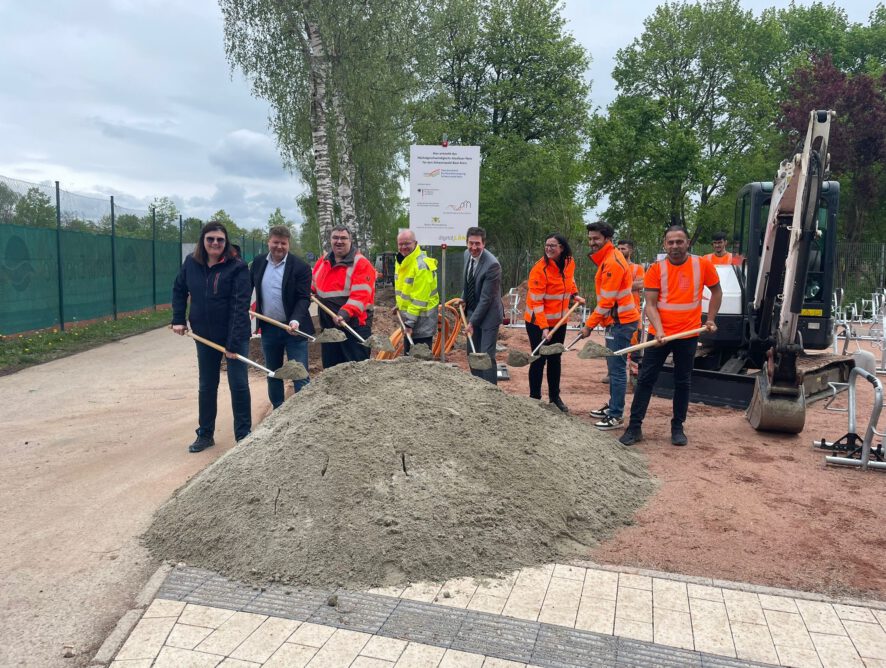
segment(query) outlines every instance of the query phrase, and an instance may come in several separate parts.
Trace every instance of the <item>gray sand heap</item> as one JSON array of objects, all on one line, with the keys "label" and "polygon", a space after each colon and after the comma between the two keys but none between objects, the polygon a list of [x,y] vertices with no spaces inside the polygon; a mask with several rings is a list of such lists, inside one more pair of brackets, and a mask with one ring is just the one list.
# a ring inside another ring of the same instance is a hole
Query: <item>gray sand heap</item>
[{"label": "gray sand heap", "polygon": [[145,539],[155,556],[215,570],[239,580],[284,582],[356,588],[465,576],[489,576],[526,566],[587,554],[588,548],[626,524],[655,487],[641,456],[618,445],[614,437],[530,399],[512,396],[453,367],[402,358],[388,362],[370,361],[339,366],[324,372],[264,421],[253,435],[197,476],[158,511]]}]

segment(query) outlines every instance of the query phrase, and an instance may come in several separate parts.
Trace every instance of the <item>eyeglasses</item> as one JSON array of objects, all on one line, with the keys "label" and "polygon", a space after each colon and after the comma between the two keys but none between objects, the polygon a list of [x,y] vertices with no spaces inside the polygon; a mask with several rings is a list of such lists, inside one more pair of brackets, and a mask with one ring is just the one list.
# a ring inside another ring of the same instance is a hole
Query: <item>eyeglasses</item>
[{"label": "eyeglasses", "polygon": [[560,247],[560,243],[555,243],[553,244],[546,244],[543,246],[547,249],[555,249]]},{"label": "eyeglasses", "polygon": [[227,241],[225,237],[210,237],[206,236],[208,237],[204,237],[205,241],[210,244],[223,244]]},{"label": "eyeglasses", "polygon": [[347,241],[351,238],[347,236],[331,236],[331,241]]}]

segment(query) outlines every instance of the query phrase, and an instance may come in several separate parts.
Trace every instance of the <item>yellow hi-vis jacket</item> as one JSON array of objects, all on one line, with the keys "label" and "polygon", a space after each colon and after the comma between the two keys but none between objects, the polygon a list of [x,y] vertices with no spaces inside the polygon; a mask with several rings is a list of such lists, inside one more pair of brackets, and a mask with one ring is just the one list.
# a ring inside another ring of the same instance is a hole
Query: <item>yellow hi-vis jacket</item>
[{"label": "yellow hi-vis jacket", "polygon": [[413,338],[422,338],[435,335],[437,327],[437,317],[439,301],[437,275],[437,261],[427,256],[417,244],[415,249],[408,256],[401,258],[399,254],[395,266],[395,283],[396,305],[406,326],[413,328]]}]

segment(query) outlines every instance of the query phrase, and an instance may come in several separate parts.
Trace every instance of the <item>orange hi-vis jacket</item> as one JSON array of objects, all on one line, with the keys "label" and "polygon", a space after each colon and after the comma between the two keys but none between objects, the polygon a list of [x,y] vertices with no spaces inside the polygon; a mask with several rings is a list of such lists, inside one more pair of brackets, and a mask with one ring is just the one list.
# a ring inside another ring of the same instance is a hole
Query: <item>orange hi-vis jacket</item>
[{"label": "orange hi-vis jacket", "polygon": [[710,253],[704,256],[704,258],[710,261],[714,265],[729,265],[734,263],[733,256],[731,252],[727,252],[722,256],[718,256],[714,253]]},{"label": "orange hi-vis jacket", "polygon": [[358,325],[364,325],[374,302],[376,275],[375,268],[369,260],[352,248],[351,252],[340,262],[336,263],[332,252],[318,259],[313,270],[313,290],[323,303],[346,320],[356,319]]},{"label": "orange hi-vis jacket", "polygon": [[562,273],[555,261],[550,261],[543,256],[532,268],[529,275],[524,320],[533,323],[542,329],[553,327],[568,311],[570,298],[578,292],[574,279],[575,263],[572,258],[567,258]]},{"label": "orange hi-vis jacket", "polygon": [[[660,316],[665,336],[691,330],[701,326],[703,286],[711,287],[720,283],[716,268],[706,259],[691,254],[683,264],[675,265],[665,258],[652,264],[646,273],[644,288],[659,291],[656,306]],[[649,331],[654,334],[654,328],[650,326]]]},{"label": "orange hi-vis jacket", "polygon": [[605,327],[615,322],[626,324],[640,320],[640,314],[632,296],[633,274],[624,255],[608,240],[601,249],[588,257],[598,266],[595,276],[595,287],[597,302],[595,308],[584,324],[591,329],[599,324]]},{"label": "orange hi-vis jacket", "polygon": [[[632,281],[638,280],[643,280],[645,277],[645,271],[642,265],[636,263],[628,262],[631,273]],[[641,304],[641,294],[642,288],[634,289],[632,287],[632,297],[639,311]]]}]

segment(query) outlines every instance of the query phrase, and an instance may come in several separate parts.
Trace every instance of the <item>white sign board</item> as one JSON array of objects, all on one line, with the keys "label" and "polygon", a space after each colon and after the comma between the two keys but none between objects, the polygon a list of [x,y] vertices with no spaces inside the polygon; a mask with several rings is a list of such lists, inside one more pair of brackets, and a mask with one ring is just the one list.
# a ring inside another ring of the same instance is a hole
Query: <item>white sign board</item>
[{"label": "white sign board", "polygon": [[415,233],[418,243],[425,246],[466,246],[466,232],[469,227],[476,226],[478,221],[480,153],[479,146],[463,146],[415,145],[410,147],[410,227]]}]

